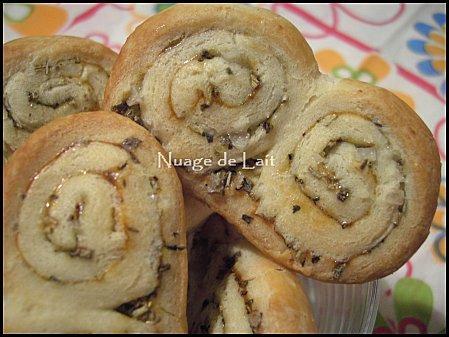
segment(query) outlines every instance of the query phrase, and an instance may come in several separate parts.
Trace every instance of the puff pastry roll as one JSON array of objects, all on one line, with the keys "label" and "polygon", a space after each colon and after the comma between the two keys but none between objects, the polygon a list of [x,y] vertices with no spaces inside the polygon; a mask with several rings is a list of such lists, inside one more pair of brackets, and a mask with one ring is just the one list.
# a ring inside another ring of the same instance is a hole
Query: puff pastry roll
[{"label": "puff pastry roll", "polygon": [[231,226],[222,218],[213,214],[199,230],[190,234],[189,239],[189,302],[188,306],[189,320],[189,331],[193,333],[310,333],[317,331],[309,302],[295,274],[285,269],[268,259],[233,230]]},{"label": "puff pastry roll", "polygon": [[68,36],[52,36],[50,37],[27,37],[14,40],[3,45],[3,141],[4,155],[8,156],[18,148],[33,131],[57,117],[79,112],[99,110],[103,96],[105,86],[116,55],[112,50],[98,43],[88,39]]},{"label": "puff pastry roll", "polygon": [[146,20],[128,39],[112,71],[105,93],[105,104],[107,108],[132,118],[152,132],[171,155],[171,162],[177,167],[185,188],[232,224],[254,245],[280,263],[307,276],[326,281],[348,283],[364,282],[390,274],[407,261],[425,239],[436,207],[440,174],[439,156],[431,133],[413,110],[393,94],[385,90],[352,80],[337,80],[320,74],[312,51],[296,28],[284,19],[266,10],[236,5],[178,5]]},{"label": "puff pastry roll", "polygon": [[181,185],[174,169],[158,168],[156,163],[157,153],[163,150],[155,139],[143,128],[123,117],[105,112],[89,112],[76,114],[54,120],[36,131],[11,157],[4,169],[4,211],[3,215],[5,255],[4,260],[4,329],[10,332],[186,332],[187,265],[184,214]]}]

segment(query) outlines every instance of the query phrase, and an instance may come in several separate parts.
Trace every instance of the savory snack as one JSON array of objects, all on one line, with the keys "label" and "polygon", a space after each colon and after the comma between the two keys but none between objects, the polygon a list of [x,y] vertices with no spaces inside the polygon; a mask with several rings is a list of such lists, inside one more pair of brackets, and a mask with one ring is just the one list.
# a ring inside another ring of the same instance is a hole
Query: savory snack
[{"label": "savory snack", "polygon": [[96,42],[84,38],[65,36],[53,36],[49,37],[24,37],[9,42],[3,45],[3,141],[4,158],[8,156],[18,148],[33,131],[57,117],[84,111],[94,111],[100,108],[105,86],[111,69],[117,55],[110,49]]},{"label": "savory snack", "polygon": [[105,93],[104,108],[126,116],[143,125],[154,134],[171,156],[171,161],[177,168],[185,189],[233,224],[251,243],[283,265],[314,278],[330,282],[353,283],[369,281],[392,273],[406,262],[426,238],[436,206],[440,176],[439,156],[431,133],[413,110],[389,91],[356,81],[333,79],[320,73],[312,51],[297,29],[285,19],[266,10],[237,5],[176,5],[142,23],[127,40],[114,66]]},{"label": "savory snack", "polygon": [[186,332],[187,260],[183,203],[181,185],[174,169],[158,168],[156,163],[157,153],[163,151],[158,142],[143,128],[126,118],[106,112],[87,112],[56,119],[34,132],[28,139],[11,157],[4,168],[3,216],[4,246],[4,303],[5,307],[4,332]]},{"label": "savory snack", "polygon": [[261,253],[235,232],[232,228],[224,219],[217,215],[212,215],[199,230],[190,234],[189,239],[189,300],[188,305],[189,333],[311,333],[317,331],[309,302],[295,274],[287,270],[265,257]]}]

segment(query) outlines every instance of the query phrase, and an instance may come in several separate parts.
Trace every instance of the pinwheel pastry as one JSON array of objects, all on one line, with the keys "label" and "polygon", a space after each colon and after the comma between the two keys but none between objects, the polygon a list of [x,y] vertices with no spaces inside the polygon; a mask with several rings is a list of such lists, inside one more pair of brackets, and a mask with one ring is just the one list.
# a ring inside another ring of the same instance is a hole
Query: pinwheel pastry
[{"label": "pinwheel pastry", "polygon": [[156,163],[157,153],[163,150],[155,139],[143,128],[123,117],[105,112],[90,112],[75,114],[54,120],[36,131],[9,159],[4,169],[4,287],[4,329],[9,332],[186,332],[187,265],[184,215],[181,186],[174,168],[158,168]]},{"label": "pinwheel pastry", "polygon": [[211,216],[199,230],[190,234],[189,239],[189,299],[188,303],[189,331],[193,333],[294,333],[317,332],[309,302],[295,274],[282,267],[265,257],[232,229],[223,218],[215,214]]},{"label": "pinwheel pastry", "polygon": [[231,223],[254,245],[280,263],[313,278],[341,283],[364,282],[390,274],[407,261],[425,239],[436,207],[440,174],[439,156],[431,133],[413,110],[391,92],[358,81],[333,79],[320,73],[312,51],[297,29],[286,20],[266,10],[236,5],[178,5],[150,18],[138,27],[125,44],[112,71],[105,93],[105,107],[134,119],[153,133],[170,155],[167,162],[177,166],[184,187]]},{"label": "pinwheel pastry", "polygon": [[98,110],[103,97],[104,90],[112,65],[116,58],[116,54],[108,48],[98,43],[88,39],[65,36],[55,36],[51,37],[30,37],[22,38],[3,44],[3,141],[4,157],[9,155],[18,148],[33,131],[57,117],[79,112]]}]

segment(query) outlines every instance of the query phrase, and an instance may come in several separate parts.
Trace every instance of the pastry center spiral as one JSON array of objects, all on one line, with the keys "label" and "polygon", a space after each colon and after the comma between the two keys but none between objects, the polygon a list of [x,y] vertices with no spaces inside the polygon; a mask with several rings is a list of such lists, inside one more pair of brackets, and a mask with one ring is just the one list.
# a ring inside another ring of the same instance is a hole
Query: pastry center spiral
[{"label": "pastry center spiral", "polygon": [[[46,236],[53,245],[55,250],[69,253],[72,257],[93,258],[95,254],[101,256],[115,251],[119,252],[123,245],[125,237],[123,227],[116,224],[115,211],[118,206],[116,200],[118,196],[113,186],[102,178],[92,174],[83,174],[71,178],[57,191],[51,197],[53,201],[48,203],[46,211],[48,215],[43,224]],[[97,242],[96,238],[105,238]],[[96,199],[95,195],[104,196]],[[96,210],[104,210],[99,212]]]},{"label": "pastry center spiral", "polygon": [[107,73],[99,66],[84,63],[75,59],[65,59],[54,62],[49,61],[32,64],[25,69],[14,74],[8,79],[4,88],[4,107],[16,127],[31,132],[57,117],[63,116],[78,112],[98,109],[108,77]]},{"label": "pastry center spiral", "polygon": [[[253,190],[261,199],[260,213],[276,217],[276,229],[282,236],[288,246],[296,251],[300,262],[304,262],[303,256],[328,257],[336,261],[344,261],[369,252],[385,239],[400,222],[405,205],[405,184],[406,180],[401,153],[396,149],[391,141],[388,126],[383,126],[368,118],[352,113],[329,114],[320,119],[307,130],[299,142],[286,154],[286,175],[271,180],[272,173],[269,166],[264,173],[265,185],[257,185]],[[273,203],[264,196],[276,194],[277,188],[284,188],[287,192]]]},{"label": "pastry center spiral", "polygon": [[401,185],[403,178],[398,160],[399,155],[394,152],[386,138],[371,121],[349,114],[339,115],[331,115],[324,118],[320,121],[308,132],[295,153],[295,160],[292,166],[302,191],[319,207],[328,215],[336,220],[344,227],[349,225],[370,215],[372,208],[384,206],[391,219],[398,211],[398,207],[404,203],[404,195]]},{"label": "pastry center spiral", "polygon": [[[188,128],[200,135],[207,135],[209,143],[221,137],[236,138],[250,138],[265,120],[269,119],[284,100],[286,88],[286,78],[281,58],[273,47],[266,45],[256,37],[252,37],[242,34],[219,30],[211,30],[183,38],[178,44],[163,51],[148,71],[144,79],[141,92],[143,103],[143,120],[152,126],[159,121],[146,115],[146,111],[158,111],[164,108],[164,113],[184,122]],[[239,148],[237,140],[234,145]],[[155,125],[155,130],[160,129]]]},{"label": "pastry center spiral", "polygon": [[[111,144],[93,142],[85,146],[78,145],[62,153],[59,157],[36,176],[30,186],[21,211],[18,232],[18,244],[23,257],[34,270],[42,276],[68,282],[78,282],[98,278],[114,263],[123,257],[127,240],[126,227],[123,222],[121,203],[122,197],[120,189],[113,178],[119,173],[109,173],[126,163],[128,155],[125,150]],[[83,162],[82,171],[69,164],[77,160]],[[109,159],[98,161],[98,153],[110,153]]]},{"label": "pastry center spiral", "polygon": [[234,108],[245,103],[257,89],[260,83],[257,77],[248,69],[236,63],[231,63],[222,58],[217,57],[202,61],[194,60],[189,62],[176,73],[171,90],[173,108],[178,117],[183,117],[190,112],[198,108],[204,110],[214,103],[226,107],[230,107]]}]

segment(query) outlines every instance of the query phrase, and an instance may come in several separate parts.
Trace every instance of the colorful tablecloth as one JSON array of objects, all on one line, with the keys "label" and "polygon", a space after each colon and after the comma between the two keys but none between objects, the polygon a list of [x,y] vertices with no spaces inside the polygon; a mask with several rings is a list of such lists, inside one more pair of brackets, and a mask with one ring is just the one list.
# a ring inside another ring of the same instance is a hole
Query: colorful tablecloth
[{"label": "colorful tablecloth", "polygon": [[[446,6],[442,4],[366,4],[360,5],[328,4],[250,4],[256,6],[268,8],[290,20],[299,28],[312,47],[322,71],[341,78],[349,77],[381,86],[390,89],[416,110],[432,131],[438,144],[443,165],[439,204],[428,239],[410,261],[394,274],[381,280],[381,300],[374,333],[386,332],[399,333],[409,332],[436,333],[445,331],[446,309],[445,277],[446,261],[446,144],[446,107]],[[31,4],[7,4],[3,6],[4,30],[3,42],[22,36],[62,34],[86,37],[99,41],[117,51],[137,25],[149,16],[172,4],[61,4],[57,5]]]}]

